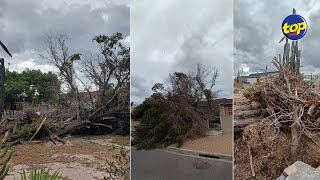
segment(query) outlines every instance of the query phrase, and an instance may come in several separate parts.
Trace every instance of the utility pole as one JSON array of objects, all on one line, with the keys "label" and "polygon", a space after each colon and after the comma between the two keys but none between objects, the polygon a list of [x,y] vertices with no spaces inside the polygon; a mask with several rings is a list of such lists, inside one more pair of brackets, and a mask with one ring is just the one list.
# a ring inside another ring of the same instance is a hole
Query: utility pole
[{"label": "utility pole", "polygon": [[[5,67],[4,59],[2,58],[0,58],[0,117],[1,119],[2,115],[4,109],[5,97]],[[4,44],[0,41],[0,44],[3,49],[8,53],[11,58],[12,56],[11,54]]]},{"label": "utility pole", "polygon": [[2,117],[2,113],[4,108],[5,98],[5,89],[4,85],[5,81],[5,72],[4,59],[2,58],[0,58],[0,118]]}]

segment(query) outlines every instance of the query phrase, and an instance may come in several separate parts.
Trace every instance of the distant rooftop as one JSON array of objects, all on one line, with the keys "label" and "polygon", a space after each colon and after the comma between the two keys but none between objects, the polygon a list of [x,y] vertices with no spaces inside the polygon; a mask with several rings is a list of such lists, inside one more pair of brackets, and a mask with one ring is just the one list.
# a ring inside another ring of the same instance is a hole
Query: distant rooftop
[{"label": "distant rooftop", "polygon": [[257,73],[252,73],[246,76],[241,76],[244,78],[259,78],[267,74],[276,74],[280,71],[273,71],[269,72]]},{"label": "distant rooftop", "polygon": [[304,80],[311,81],[309,80],[313,80],[320,79],[320,75],[316,74],[314,75],[303,75]]},{"label": "distant rooftop", "polygon": [[[222,98],[218,98],[220,99],[214,99],[212,102],[213,105],[228,104],[232,104],[233,100],[232,102],[232,99]],[[207,106],[207,100],[204,100],[200,101],[199,105],[202,106]]]}]

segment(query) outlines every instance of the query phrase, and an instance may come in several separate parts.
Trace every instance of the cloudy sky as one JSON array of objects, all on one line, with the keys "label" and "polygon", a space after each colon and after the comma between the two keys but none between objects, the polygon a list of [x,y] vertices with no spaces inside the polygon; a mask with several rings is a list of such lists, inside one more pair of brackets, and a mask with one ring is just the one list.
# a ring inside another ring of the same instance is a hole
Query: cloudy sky
[{"label": "cloudy sky", "polygon": [[231,0],[222,1],[216,0],[204,0],[199,3],[198,1],[184,0],[163,0],[159,1],[141,0],[131,0],[131,57],[132,61],[131,70],[131,100],[136,103],[141,103],[144,99],[152,94],[151,87],[158,82],[165,82],[169,79],[169,74],[177,71],[184,72],[188,72],[196,67],[196,64],[200,63],[209,68],[217,67],[220,71],[220,75],[217,81],[217,88],[222,90],[220,97],[232,97],[232,85],[233,65],[232,61],[233,55],[233,21],[232,17],[233,9]]},{"label": "cloudy sky", "polygon": [[44,71],[54,70],[53,67],[42,61],[38,58],[38,53],[43,51],[43,46],[44,36],[46,33],[59,34],[66,34],[70,37],[69,45],[71,52],[75,52],[86,53],[97,46],[91,41],[93,37],[100,34],[111,35],[117,32],[122,33],[127,40],[129,40],[130,30],[130,13],[129,0],[95,0],[93,1],[83,0],[0,0],[0,39],[8,48],[13,56],[12,59],[0,48],[0,57],[4,57],[6,62],[6,68],[9,61],[11,63],[10,70],[22,71],[27,68],[32,69],[40,69]]},{"label": "cloudy sky", "polygon": [[292,13],[292,8],[295,8],[299,14],[305,18],[308,24],[308,30],[306,34],[299,42],[299,47],[302,51],[301,62],[302,67],[301,71],[306,74],[314,73],[313,74],[320,73],[319,53],[320,41],[320,35],[319,31],[320,27],[320,1],[314,0],[303,0],[297,1],[285,0],[281,1],[275,0],[266,0],[262,1],[252,0],[239,0],[234,2],[234,22],[235,34],[234,38],[235,54],[234,62],[235,74],[238,69],[242,69],[246,72],[256,72],[262,69],[267,65],[269,70],[276,70],[271,63],[272,57],[277,56],[283,53],[283,42],[279,44],[280,39],[284,36],[281,29],[282,22],[284,18]]}]

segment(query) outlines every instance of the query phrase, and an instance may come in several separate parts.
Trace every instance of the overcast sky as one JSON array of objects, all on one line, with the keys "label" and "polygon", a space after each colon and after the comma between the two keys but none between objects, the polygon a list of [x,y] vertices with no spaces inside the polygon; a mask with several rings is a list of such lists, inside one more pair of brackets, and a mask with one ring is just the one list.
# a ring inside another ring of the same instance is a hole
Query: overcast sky
[{"label": "overcast sky", "polygon": [[233,55],[233,22],[232,15],[233,11],[232,4],[232,0],[221,1],[217,0],[204,0],[200,2],[192,0],[163,0],[159,1],[141,0],[131,0],[131,58],[132,62],[131,69],[131,100],[136,103],[141,103],[144,99],[152,94],[151,87],[158,82],[162,83],[167,81],[170,73],[179,72],[188,72],[196,67],[196,64],[200,63],[209,68],[217,67],[220,71],[220,75],[217,80],[217,88],[222,90],[219,97],[232,97],[232,85],[233,65],[232,61]]},{"label": "overcast sky", "polygon": [[302,16],[307,20],[308,28],[306,35],[299,41],[299,47],[302,51],[301,62],[302,67],[301,71],[306,74],[314,73],[320,73],[319,53],[320,41],[320,1],[316,0],[301,0],[297,1],[287,0],[280,1],[276,0],[266,0],[262,1],[252,0],[239,0],[234,2],[234,22],[235,34],[234,38],[235,52],[234,66],[236,74],[238,68],[242,69],[246,72],[256,72],[262,69],[267,65],[269,70],[276,70],[271,63],[272,57],[277,56],[283,53],[283,48],[284,42],[279,44],[280,39],[284,36],[281,27],[283,19],[292,13],[292,8],[295,8],[298,14]]},{"label": "overcast sky", "polygon": [[128,42],[129,41],[130,29],[130,13],[129,0],[96,0],[92,1],[86,0],[0,0],[0,39],[8,48],[13,56],[12,59],[0,48],[0,57],[5,57],[6,67],[10,61],[10,70],[22,71],[27,68],[32,69],[40,69],[44,71],[54,70],[53,67],[44,62],[39,59],[37,54],[42,51],[44,38],[45,33],[60,34],[66,34],[70,37],[69,46],[72,54],[77,52],[86,53],[97,46],[91,41],[93,37],[100,34],[111,35],[117,32],[122,33]]}]

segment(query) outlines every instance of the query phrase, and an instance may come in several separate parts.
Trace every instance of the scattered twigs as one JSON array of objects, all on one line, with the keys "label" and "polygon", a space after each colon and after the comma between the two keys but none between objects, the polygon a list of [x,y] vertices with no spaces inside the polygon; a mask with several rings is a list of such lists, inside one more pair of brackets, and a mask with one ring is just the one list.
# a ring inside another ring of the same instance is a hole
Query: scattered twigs
[{"label": "scattered twigs", "polygon": [[6,143],[8,139],[10,132],[8,131],[6,131],[2,140],[2,143]]},{"label": "scattered twigs", "polygon": [[248,144],[248,149],[250,160],[250,165],[252,176],[253,177],[255,177],[255,173],[253,165],[252,155],[251,152],[250,147]]},{"label": "scattered twigs", "polygon": [[108,129],[112,129],[112,126],[106,125],[107,124],[97,123],[90,123],[96,126],[100,126],[110,128]]}]

